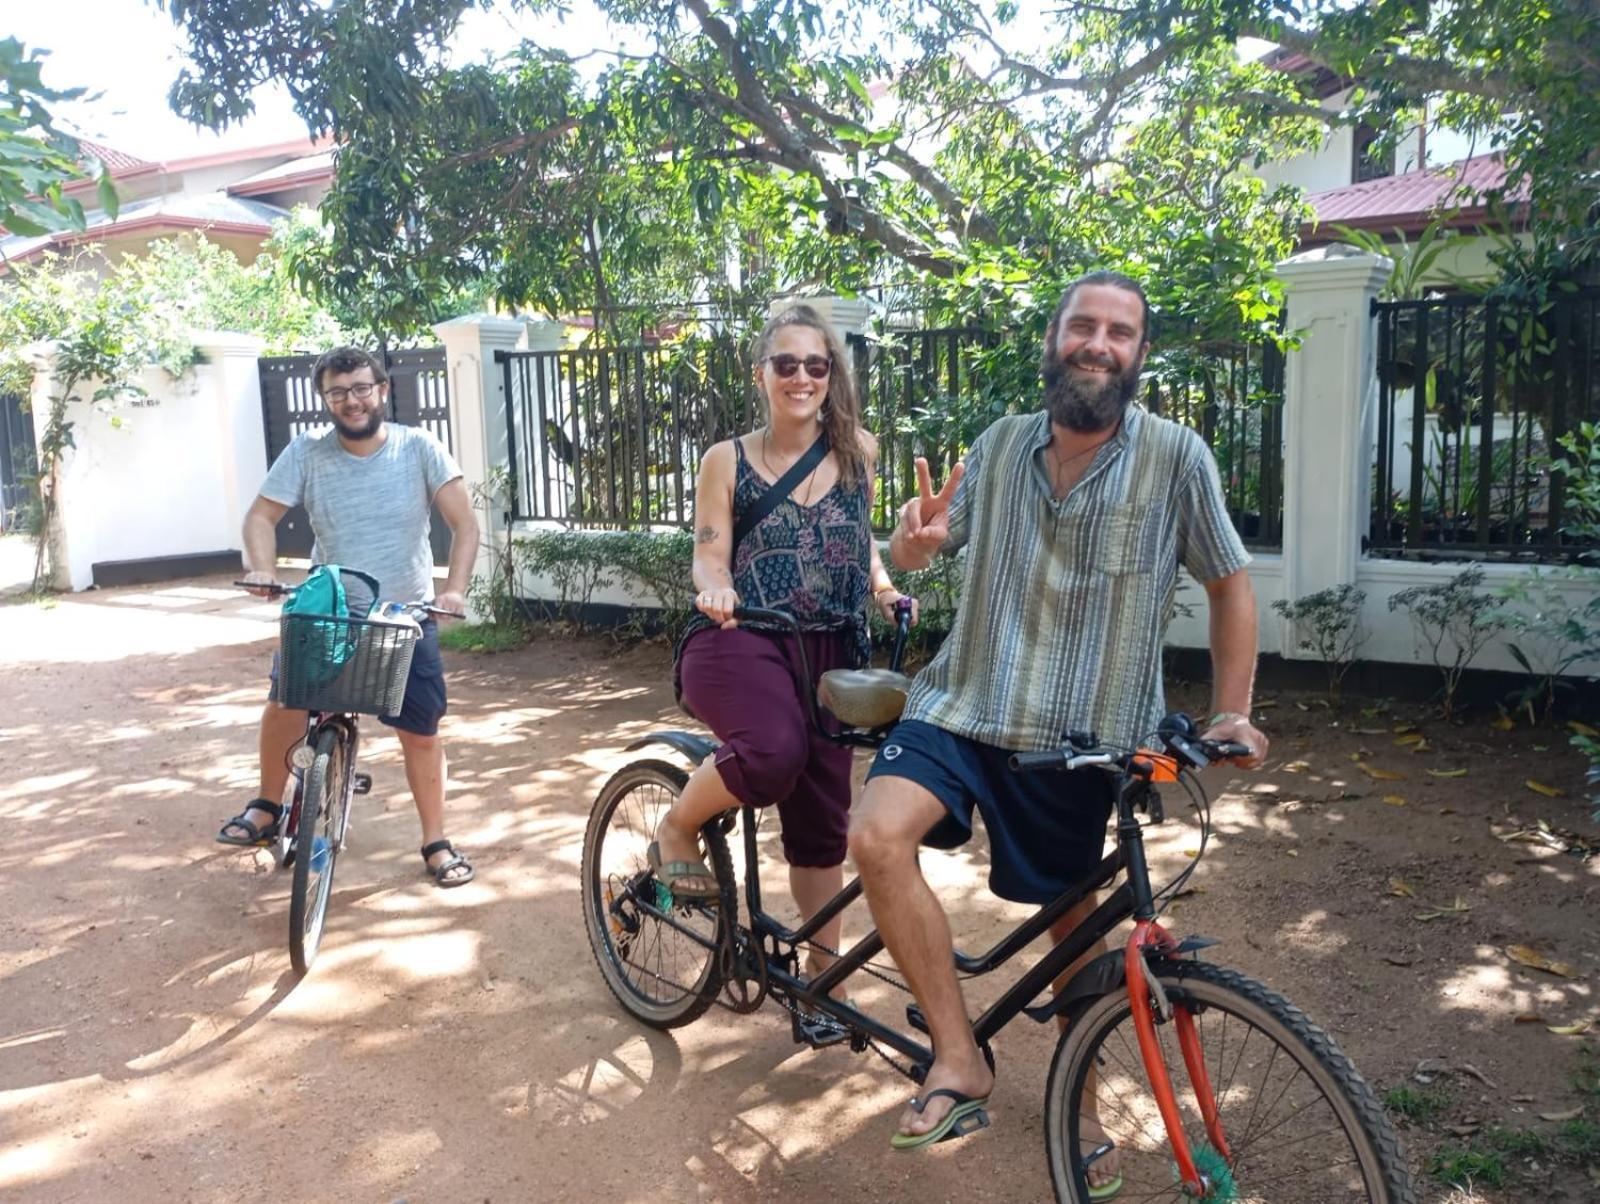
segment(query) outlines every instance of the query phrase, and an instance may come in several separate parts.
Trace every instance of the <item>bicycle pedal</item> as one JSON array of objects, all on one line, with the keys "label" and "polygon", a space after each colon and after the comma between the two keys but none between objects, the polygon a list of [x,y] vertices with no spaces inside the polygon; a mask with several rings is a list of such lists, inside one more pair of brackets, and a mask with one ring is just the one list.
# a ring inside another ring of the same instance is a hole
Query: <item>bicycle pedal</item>
[{"label": "bicycle pedal", "polygon": [[370,774],[358,771],[354,776],[353,794],[361,795],[368,794],[372,786],[372,779]]},{"label": "bicycle pedal", "polygon": [[911,1003],[906,1006],[906,1015],[907,1023],[912,1027],[925,1034],[929,1034],[929,1029],[925,1018],[919,1006],[915,1003]]},{"label": "bicycle pedal", "polygon": [[796,1017],[796,1029],[799,1039],[804,1043],[818,1049],[842,1043],[850,1038],[851,1032],[832,1018],[819,1014],[810,1017],[800,1016]]}]

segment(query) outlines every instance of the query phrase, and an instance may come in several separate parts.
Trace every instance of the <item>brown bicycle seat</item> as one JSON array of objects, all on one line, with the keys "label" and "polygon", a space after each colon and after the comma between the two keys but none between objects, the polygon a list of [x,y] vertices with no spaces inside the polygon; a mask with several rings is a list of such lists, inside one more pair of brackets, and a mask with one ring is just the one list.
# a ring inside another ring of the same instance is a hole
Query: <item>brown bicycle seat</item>
[{"label": "brown bicycle seat", "polygon": [[851,727],[868,728],[882,727],[896,720],[903,710],[912,680],[904,674],[892,670],[868,668],[853,670],[830,670],[821,676],[818,694],[819,703],[843,723]]}]

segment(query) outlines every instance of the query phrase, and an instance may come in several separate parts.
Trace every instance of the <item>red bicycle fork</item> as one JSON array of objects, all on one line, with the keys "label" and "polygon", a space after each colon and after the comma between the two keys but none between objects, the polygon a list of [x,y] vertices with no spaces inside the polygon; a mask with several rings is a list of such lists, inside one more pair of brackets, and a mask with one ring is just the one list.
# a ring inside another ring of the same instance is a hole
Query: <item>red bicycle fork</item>
[{"label": "red bicycle fork", "polygon": [[[1197,1166],[1182,1123],[1170,1075],[1160,1049],[1150,995],[1150,978],[1146,956],[1150,952],[1171,956],[1177,950],[1174,938],[1155,920],[1139,920],[1125,948],[1125,974],[1130,1000],[1131,1013],[1144,1066],[1173,1151],[1183,1193],[1203,1200],[1212,1187]],[[1220,1124],[1193,1014],[1183,1006],[1170,1008],[1183,1059],[1210,1142],[1225,1161],[1231,1163],[1232,1155]]]}]

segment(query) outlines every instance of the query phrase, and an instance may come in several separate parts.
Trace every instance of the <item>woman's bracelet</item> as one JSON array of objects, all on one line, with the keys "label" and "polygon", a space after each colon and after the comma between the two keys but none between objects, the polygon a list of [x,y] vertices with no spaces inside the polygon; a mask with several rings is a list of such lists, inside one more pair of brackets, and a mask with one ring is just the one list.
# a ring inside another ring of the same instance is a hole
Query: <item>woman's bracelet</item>
[{"label": "woman's bracelet", "polygon": [[894,592],[898,592],[895,586],[890,584],[878,588],[872,591],[872,596],[875,600],[886,593]]}]

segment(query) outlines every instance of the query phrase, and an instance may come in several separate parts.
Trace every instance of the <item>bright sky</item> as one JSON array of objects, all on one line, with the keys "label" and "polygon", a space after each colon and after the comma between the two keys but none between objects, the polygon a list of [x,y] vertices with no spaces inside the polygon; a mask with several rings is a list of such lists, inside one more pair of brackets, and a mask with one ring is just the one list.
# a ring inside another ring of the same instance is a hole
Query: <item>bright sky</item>
[{"label": "bright sky", "polygon": [[[61,0],[25,5],[19,0],[0,0],[6,10],[3,31],[31,48],[49,49],[43,79],[55,88],[88,87],[95,98],[56,108],[65,125],[79,135],[153,161],[180,158],[224,148],[266,145],[307,136],[282,88],[265,89],[256,96],[257,116],[220,135],[194,128],[169,109],[165,95],[180,66],[182,36],[167,15],[137,0]],[[511,48],[522,35],[505,13],[472,11],[464,19],[452,49],[462,58],[476,59]],[[551,29],[555,19],[522,19],[530,34],[537,23],[542,41],[579,52],[589,46],[618,44],[589,5],[579,0],[566,24]]]}]

